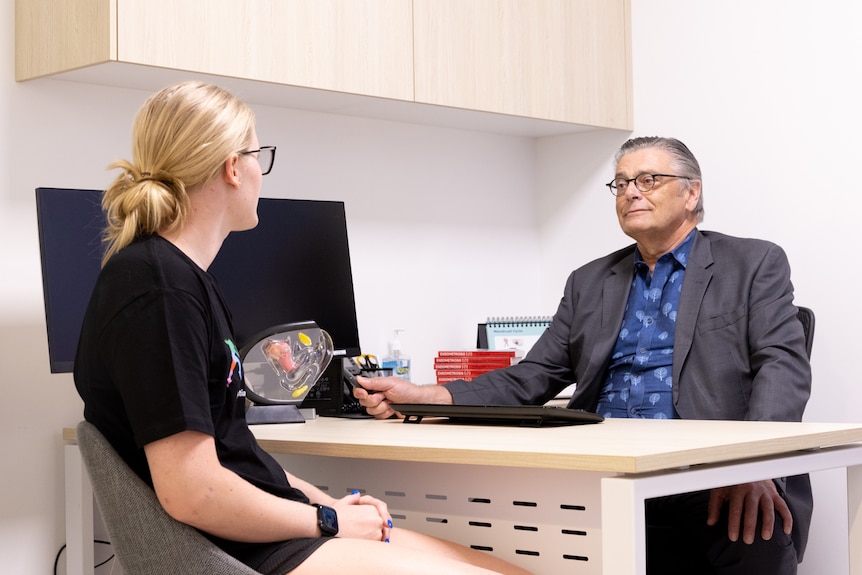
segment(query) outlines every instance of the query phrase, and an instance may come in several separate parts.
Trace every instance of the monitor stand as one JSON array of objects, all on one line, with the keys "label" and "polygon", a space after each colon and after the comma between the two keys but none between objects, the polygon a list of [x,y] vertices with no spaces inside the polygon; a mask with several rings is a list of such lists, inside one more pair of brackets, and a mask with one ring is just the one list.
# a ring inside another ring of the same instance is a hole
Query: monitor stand
[{"label": "monitor stand", "polygon": [[287,405],[253,405],[248,408],[246,412],[246,420],[249,425],[262,424],[291,423],[303,423],[306,421],[298,406],[293,404]]}]

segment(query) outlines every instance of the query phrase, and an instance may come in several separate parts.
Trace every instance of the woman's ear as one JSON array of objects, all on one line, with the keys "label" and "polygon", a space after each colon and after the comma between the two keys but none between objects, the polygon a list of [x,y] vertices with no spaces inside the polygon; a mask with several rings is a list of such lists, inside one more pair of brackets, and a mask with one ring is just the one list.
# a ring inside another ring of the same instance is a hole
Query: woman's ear
[{"label": "woman's ear", "polygon": [[238,170],[238,163],[239,157],[237,154],[233,154],[224,162],[222,176],[224,181],[230,186],[238,188],[241,183]]}]

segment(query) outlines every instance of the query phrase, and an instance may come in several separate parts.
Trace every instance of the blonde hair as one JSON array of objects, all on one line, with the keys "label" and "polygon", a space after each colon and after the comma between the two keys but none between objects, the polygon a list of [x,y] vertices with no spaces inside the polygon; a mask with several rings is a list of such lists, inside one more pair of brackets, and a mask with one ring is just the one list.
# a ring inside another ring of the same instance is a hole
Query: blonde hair
[{"label": "blonde hair", "polygon": [[113,255],[139,237],[154,233],[181,229],[188,217],[189,207],[188,190],[208,182],[218,175],[228,157],[243,150],[251,141],[255,120],[253,111],[243,102],[222,88],[199,82],[183,82],[167,87],[150,97],[141,108],[133,124],[132,161],[121,160],[111,164],[108,169],[123,170],[103,194],[102,205],[107,221],[104,237],[106,249],[102,265]]}]

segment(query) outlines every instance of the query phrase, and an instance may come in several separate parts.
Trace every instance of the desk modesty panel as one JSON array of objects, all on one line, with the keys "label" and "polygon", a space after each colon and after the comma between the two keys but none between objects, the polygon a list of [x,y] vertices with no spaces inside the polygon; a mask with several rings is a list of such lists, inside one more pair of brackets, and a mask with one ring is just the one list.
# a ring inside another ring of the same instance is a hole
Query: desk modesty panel
[{"label": "desk modesty panel", "polygon": [[615,473],[642,473],[708,463],[719,463],[862,441],[862,424],[825,423],[610,419],[598,424],[540,428],[456,424],[443,420],[426,419],[421,424],[405,424],[399,420],[355,420],[335,418],[319,418],[305,423],[251,426],[262,448],[271,453],[296,454],[351,458],[610,472]]}]

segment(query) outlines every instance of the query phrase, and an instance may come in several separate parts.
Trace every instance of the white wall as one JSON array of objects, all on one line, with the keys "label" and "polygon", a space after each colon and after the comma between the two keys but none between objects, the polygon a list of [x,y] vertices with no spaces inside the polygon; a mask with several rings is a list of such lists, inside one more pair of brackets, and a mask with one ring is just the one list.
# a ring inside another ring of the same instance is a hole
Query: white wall
[{"label": "white wall", "polygon": [[[280,146],[275,170],[264,179],[264,195],[346,201],[362,344],[367,351],[383,353],[391,328],[407,328],[402,343],[414,359],[417,380],[432,380],[431,358],[438,348],[472,345],[476,323],[488,315],[552,313],[569,269],[628,242],[617,228],[611,197],[602,184],[610,179],[611,155],[628,134],[601,131],[534,141],[527,139],[261,107],[258,111],[261,142]],[[705,170],[706,228],[776,240],[788,250],[799,301],[818,313],[813,359],[815,390],[805,418],[812,421],[860,421],[862,392],[850,379],[854,321],[859,321],[850,278],[857,221],[856,156],[860,117],[853,88],[862,42],[855,30],[862,8],[840,0],[811,3],[765,0],[696,3],[685,0],[632,0],[635,135],[672,135],[687,141]],[[0,342],[5,360],[0,385],[0,455],[0,571],[25,575],[50,572],[55,553],[64,542],[60,429],[81,419],[81,405],[69,376],[48,373],[33,189],[38,186],[104,187],[111,177],[104,166],[127,153],[131,119],[147,93],[48,80],[17,84],[13,81],[14,17],[11,1],[0,6],[0,179]],[[847,572],[846,544],[830,540],[830,527],[847,521],[833,495],[843,487],[840,473],[814,474],[817,502],[811,547],[800,574]]]},{"label": "white wall", "polygon": [[[475,346],[476,324],[488,316],[510,313],[540,314],[533,278],[538,276],[533,198],[534,178],[534,143],[529,139],[275,109],[258,109],[259,138],[279,145],[275,170],[264,179],[264,195],[342,200],[346,206],[361,344],[365,352],[385,355],[394,328],[405,328],[401,341],[404,351],[413,357],[414,381],[433,382],[433,357],[440,348]],[[508,273],[511,261],[526,261],[522,274]]]}]

